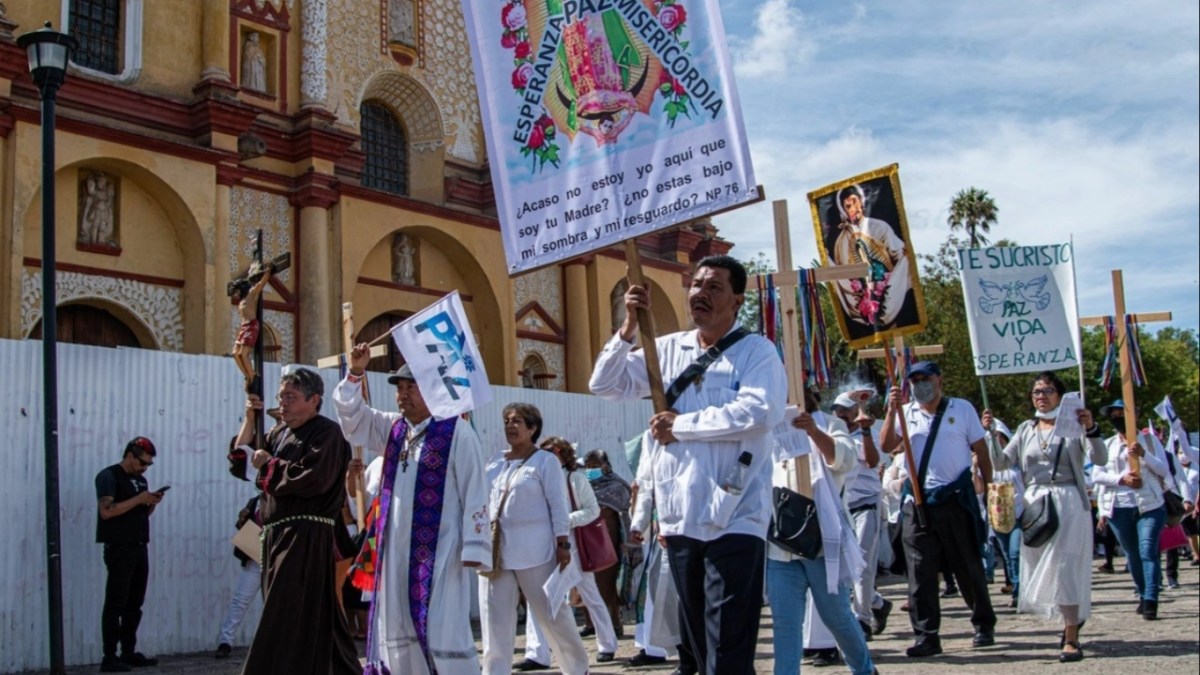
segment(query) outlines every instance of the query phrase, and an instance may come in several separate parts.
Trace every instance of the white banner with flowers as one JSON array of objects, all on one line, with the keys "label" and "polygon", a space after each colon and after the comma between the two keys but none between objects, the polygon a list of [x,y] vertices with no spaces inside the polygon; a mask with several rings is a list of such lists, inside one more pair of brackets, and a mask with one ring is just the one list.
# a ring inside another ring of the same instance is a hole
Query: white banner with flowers
[{"label": "white banner with flowers", "polygon": [[509,272],[514,274],[592,251],[758,198],[717,0],[505,0],[487,3],[463,0]]}]

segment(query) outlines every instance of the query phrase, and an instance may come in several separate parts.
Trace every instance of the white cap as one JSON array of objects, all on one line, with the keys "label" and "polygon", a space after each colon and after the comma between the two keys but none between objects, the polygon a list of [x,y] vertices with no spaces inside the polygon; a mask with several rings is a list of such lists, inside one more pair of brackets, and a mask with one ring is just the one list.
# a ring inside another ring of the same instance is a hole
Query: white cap
[{"label": "white cap", "polygon": [[843,392],[836,397],[832,405],[836,407],[839,407],[847,409],[856,409],[858,406],[858,402],[852,397],[850,392]]}]

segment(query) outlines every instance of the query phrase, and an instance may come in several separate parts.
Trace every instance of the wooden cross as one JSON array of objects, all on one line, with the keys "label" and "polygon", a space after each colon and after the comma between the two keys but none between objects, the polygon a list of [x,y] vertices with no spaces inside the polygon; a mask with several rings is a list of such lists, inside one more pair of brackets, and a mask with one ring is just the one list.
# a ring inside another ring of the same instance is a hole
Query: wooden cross
[{"label": "wooden cross", "polygon": [[[775,287],[779,289],[779,310],[782,321],[782,337],[785,370],[788,380],[788,400],[804,412],[806,407],[804,394],[805,380],[805,365],[802,356],[805,337],[800,330],[795,290],[800,284],[800,273],[794,268],[791,250],[789,221],[786,200],[776,200],[772,203],[774,217],[776,250],[779,272],[771,275],[758,275],[748,280],[748,284],[767,286],[768,276]],[[868,274],[868,264],[858,264],[815,269],[813,275],[815,281],[823,283],[844,279],[860,278]],[[799,494],[812,498],[811,475],[808,462],[796,462],[797,486]]]},{"label": "wooden cross", "polygon": [[[252,265],[243,276],[230,281],[227,285],[227,295],[232,298],[243,284],[248,283],[252,286],[260,280],[268,267],[272,275],[290,268],[290,253],[284,253],[272,259],[268,266],[263,265],[262,229],[256,231],[254,260],[257,265]],[[263,360],[263,298],[260,293],[256,303],[256,319],[260,328],[255,342],[253,360],[254,376],[247,385],[247,394],[257,395],[261,401],[265,402],[262,378]],[[255,410],[255,440],[254,445],[255,449],[263,448],[265,435],[265,423],[263,410]]]},{"label": "wooden cross", "polygon": [[[349,301],[342,304],[342,315],[343,343],[346,349],[344,353],[319,359],[317,364],[319,368],[336,367],[340,369],[349,367],[350,355],[355,343],[353,311],[353,305]],[[362,474],[360,474],[357,481],[355,501],[357,525],[361,533],[365,527],[365,488]],[[369,355],[373,358],[387,354],[386,346],[380,345],[371,348]],[[365,376],[361,383],[364,404],[370,406],[369,390]],[[354,446],[354,457],[361,462],[363,458],[363,448],[359,446]]]},{"label": "wooden cross", "polygon": [[[1127,445],[1136,442],[1137,434],[1137,424],[1131,356],[1129,350],[1125,323],[1126,309],[1123,285],[1123,273],[1120,269],[1111,271],[1112,277],[1115,317],[1105,316],[1081,317],[1080,324],[1084,326],[1104,325],[1107,319],[1113,319],[1116,326],[1125,424],[1125,437]],[[1129,315],[1136,324],[1172,320],[1172,312],[1154,312]],[[1140,462],[1137,457],[1129,456],[1128,463],[1130,472],[1137,475],[1140,471]],[[1081,379],[1081,391],[1084,384]]]}]

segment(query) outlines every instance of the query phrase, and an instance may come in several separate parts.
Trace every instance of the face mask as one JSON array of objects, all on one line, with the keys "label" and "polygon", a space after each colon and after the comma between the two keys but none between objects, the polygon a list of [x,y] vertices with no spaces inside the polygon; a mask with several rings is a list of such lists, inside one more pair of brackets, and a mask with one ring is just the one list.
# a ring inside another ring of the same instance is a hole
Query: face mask
[{"label": "face mask", "polygon": [[918,382],[912,382],[912,396],[917,402],[923,404],[931,402],[935,397],[935,392],[934,383],[928,380]]},{"label": "face mask", "polygon": [[600,479],[603,475],[603,470],[599,468],[588,468],[585,472],[586,477],[590,481],[595,481]]},{"label": "face mask", "polygon": [[1044,412],[1040,411],[1035,411],[1035,416],[1039,419],[1049,420],[1056,419],[1058,412],[1059,406],[1057,406],[1050,410]]}]

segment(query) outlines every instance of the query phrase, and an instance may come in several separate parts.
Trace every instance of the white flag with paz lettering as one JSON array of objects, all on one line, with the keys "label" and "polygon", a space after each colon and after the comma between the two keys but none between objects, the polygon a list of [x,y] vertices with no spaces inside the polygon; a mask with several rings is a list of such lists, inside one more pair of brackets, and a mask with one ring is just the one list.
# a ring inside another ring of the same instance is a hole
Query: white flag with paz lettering
[{"label": "white flag with paz lettering", "polygon": [[392,336],[414,375],[425,402],[434,416],[443,419],[470,411],[490,402],[492,395],[483,362],[457,291],[453,291],[432,305],[422,310],[392,329]]}]

